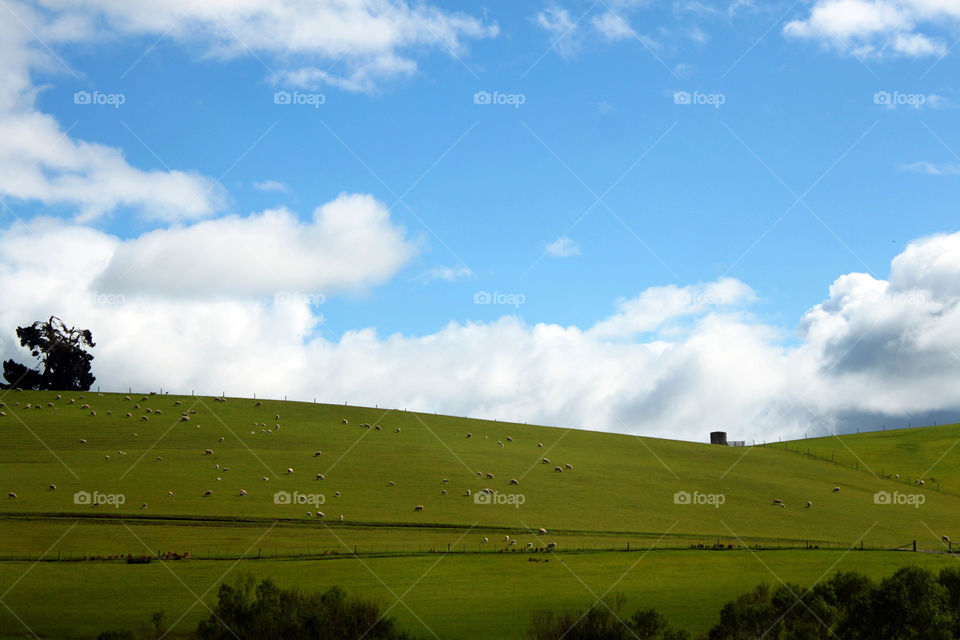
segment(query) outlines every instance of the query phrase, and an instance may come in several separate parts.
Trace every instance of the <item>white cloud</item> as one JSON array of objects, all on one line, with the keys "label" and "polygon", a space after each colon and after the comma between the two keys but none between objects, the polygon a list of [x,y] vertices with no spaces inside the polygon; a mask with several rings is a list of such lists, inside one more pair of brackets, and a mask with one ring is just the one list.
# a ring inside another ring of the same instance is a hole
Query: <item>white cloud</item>
[{"label": "white cloud", "polygon": [[545,249],[548,255],[555,257],[567,257],[580,255],[580,246],[573,240],[566,236],[562,236],[553,242],[547,245]]},{"label": "white cloud", "polygon": [[960,176],[960,164],[938,164],[925,161],[918,161],[906,165],[900,166],[902,170],[911,172],[941,176]]},{"label": "white cloud", "polygon": [[261,181],[253,182],[253,187],[258,190],[268,192],[272,192],[289,193],[289,187],[285,183],[274,180],[265,180]]},{"label": "white cloud", "polygon": [[418,277],[421,282],[428,283],[435,281],[455,282],[474,278],[476,277],[472,270],[465,265],[448,266],[442,265],[437,265],[427,270]]},{"label": "white cloud", "polygon": [[260,0],[197,2],[189,0],[144,0],[135,4],[118,0],[40,0],[43,6],[62,18],[75,21],[83,31],[100,34],[143,35],[171,38],[215,58],[228,59],[256,54],[268,56],[282,78],[298,78],[303,85],[328,84],[349,90],[373,91],[380,82],[416,71],[414,54],[429,50],[460,56],[467,54],[464,41],[492,37],[498,34],[498,28],[462,12],[446,11],[430,4],[399,2],[388,0],[339,0],[335,2],[311,2]]},{"label": "white cloud", "polygon": [[416,246],[406,239],[405,231],[393,223],[385,206],[369,195],[343,195],[316,209],[310,222],[302,222],[283,207],[247,217],[231,216],[201,222],[190,226],[156,230],[118,246],[110,261],[94,285],[98,291],[131,295],[140,293],[173,297],[209,296],[218,297],[268,296],[288,292],[323,295],[375,285],[387,281],[416,253]]},{"label": "white cloud", "polygon": [[[129,243],[100,232],[38,220],[0,232],[0,284],[8,302],[0,310],[0,356],[15,354],[11,338],[15,326],[56,313],[72,324],[92,329],[98,344],[93,368],[104,389],[163,387],[175,391],[311,398],[322,388],[321,400],[396,407],[701,440],[715,427],[724,427],[732,438],[758,440],[821,433],[835,428],[849,430],[956,416],[960,406],[955,390],[960,379],[960,233],[922,239],[910,244],[892,263],[888,282],[862,274],[844,274],[831,285],[828,298],[805,313],[796,342],[748,314],[754,294],[745,283],[731,279],[683,287],[654,287],[618,304],[615,313],[588,328],[542,323],[530,325],[511,315],[487,323],[453,323],[426,335],[379,335],[374,328],[358,328],[335,340],[315,335],[321,318],[305,299],[282,304],[234,295],[202,299],[149,294],[149,282],[116,298],[95,296],[103,273]],[[260,276],[241,266],[243,278]]]},{"label": "white cloud", "polygon": [[637,37],[637,35],[627,22],[621,15],[611,11],[609,11],[592,18],[592,24],[597,31],[599,31],[604,38],[610,41],[615,41]]},{"label": "white cloud", "polygon": [[891,54],[912,57],[942,56],[948,50],[943,40],[924,32],[930,29],[944,29],[948,22],[955,22],[960,16],[960,4],[954,0],[902,0],[895,2],[888,0],[817,0],[806,19],[790,21],[782,30],[786,36],[819,41],[839,51],[861,57],[867,57]]},{"label": "white cloud", "polygon": [[568,10],[554,7],[541,11],[536,17],[536,23],[549,33],[553,49],[563,58],[571,58],[580,52],[583,45],[579,25],[573,19]]}]

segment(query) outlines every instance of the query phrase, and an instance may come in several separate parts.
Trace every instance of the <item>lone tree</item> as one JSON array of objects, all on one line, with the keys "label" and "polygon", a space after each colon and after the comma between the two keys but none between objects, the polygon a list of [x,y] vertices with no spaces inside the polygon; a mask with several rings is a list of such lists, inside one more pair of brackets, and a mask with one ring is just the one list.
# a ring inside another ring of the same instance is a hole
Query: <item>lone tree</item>
[{"label": "lone tree", "polygon": [[93,356],[86,350],[95,346],[91,331],[67,327],[61,319],[52,315],[46,322],[37,321],[31,325],[17,328],[16,332],[22,346],[29,348],[32,356],[39,360],[39,369],[32,369],[11,359],[3,362],[3,373],[6,380],[5,388],[19,388],[37,390],[72,390],[85,391],[90,389],[95,379],[91,371]]}]

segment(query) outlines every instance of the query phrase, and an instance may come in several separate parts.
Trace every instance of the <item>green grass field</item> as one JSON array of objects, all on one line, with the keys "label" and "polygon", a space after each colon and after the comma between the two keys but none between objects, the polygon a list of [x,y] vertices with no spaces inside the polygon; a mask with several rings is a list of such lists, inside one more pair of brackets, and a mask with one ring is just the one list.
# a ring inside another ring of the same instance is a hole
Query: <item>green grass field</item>
[{"label": "green grass field", "polygon": [[[888,550],[917,542],[920,549],[943,551],[942,534],[958,539],[960,496],[905,482],[924,473],[948,486],[960,486],[960,471],[950,442],[960,437],[957,426],[842,437],[861,460],[838,465],[835,438],[787,443],[834,462],[774,447],[729,448],[683,442],[396,411],[319,404],[253,400],[117,394],[5,393],[0,421],[0,464],[5,498],[0,511],[0,592],[9,609],[0,608],[0,628],[14,638],[31,631],[50,637],[90,637],[117,622],[131,625],[161,607],[172,621],[221,578],[221,574],[245,569],[308,589],[338,584],[379,595],[401,620],[430,637],[423,624],[445,637],[517,637],[536,607],[587,606],[613,583],[636,606],[657,606],[678,625],[701,631],[716,619],[721,604],[761,580],[809,583],[841,565],[879,576],[902,564],[957,562],[951,556],[883,551],[841,552],[853,546]],[[76,558],[189,551],[191,560],[141,566]],[[923,504],[876,504],[877,491],[916,493]],[[123,505],[76,503],[76,494],[123,496]],[[722,553],[689,549],[718,543],[736,548]],[[496,492],[487,504],[473,499],[483,487]],[[195,626],[201,610],[198,604],[181,623]],[[29,559],[58,557],[63,561],[30,565]],[[552,541],[558,553],[543,550]]]}]

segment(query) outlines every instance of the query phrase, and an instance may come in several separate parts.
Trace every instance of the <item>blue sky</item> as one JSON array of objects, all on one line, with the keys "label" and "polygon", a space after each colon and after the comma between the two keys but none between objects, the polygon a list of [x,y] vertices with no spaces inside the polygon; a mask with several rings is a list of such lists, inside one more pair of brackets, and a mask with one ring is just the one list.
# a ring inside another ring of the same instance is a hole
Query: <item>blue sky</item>
[{"label": "blue sky", "polygon": [[[374,329],[378,339],[443,340],[445,327],[517,322],[531,333],[538,324],[587,331],[651,289],[687,291],[732,278],[751,292],[662,319],[615,338],[639,349],[666,342],[696,349],[698,330],[721,315],[759,333],[772,353],[789,359],[809,347],[804,314],[831,298],[830,285],[846,274],[865,273],[882,282],[891,277],[891,262],[913,242],[958,231],[955,206],[960,178],[955,51],[960,3],[819,0],[813,3],[694,2],[438,3],[419,8],[373,3],[357,10],[379,25],[393,25],[407,35],[391,40],[363,23],[339,33],[305,17],[247,14],[228,3],[195,14],[177,6],[148,19],[108,0],[67,5],[50,0],[36,5],[12,4],[3,20],[18,34],[5,52],[29,79],[12,85],[10,114],[52,117],[64,139],[100,144],[148,182],[158,175],[185,172],[187,201],[201,192],[197,211],[180,214],[173,205],[98,192],[99,179],[73,160],[37,159],[49,177],[63,171],[104,202],[93,214],[84,205],[92,197],[23,195],[15,161],[7,163],[3,228],[42,241],[34,226],[52,219],[63,228],[82,226],[113,247],[219,219],[244,219],[278,207],[308,226],[316,209],[344,194],[364,194],[380,204],[403,249],[388,259],[392,243],[375,257],[358,250],[356,272],[383,258],[375,273],[333,281],[308,259],[288,268],[318,274],[312,287],[287,287],[280,271],[273,286],[226,296],[255,315],[272,313],[277,291],[297,291],[307,297],[290,345],[309,366],[309,348],[346,349],[343,336]],[[482,414],[559,421],[566,415],[527,400],[469,399],[469,389],[435,403]],[[929,415],[950,409],[941,398],[906,407],[816,405],[822,428],[853,428],[839,415]],[[126,314],[139,304],[170,307],[192,298],[167,291],[160,301],[149,283],[125,282]],[[429,393],[392,397],[380,380],[357,375],[354,382],[362,398],[431,403]],[[187,254],[164,266],[186,283],[206,276]],[[109,332],[120,310],[76,310],[76,316]],[[177,374],[186,385],[218,377],[199,362]],[[470,349],[452,340],[453,368],[471,369]],[[123,104],[76,104],[75,93],[105,96],[119,95]],[[475,304],[477,292],[503,293],[522,304]],[[60,312],[56,300],[26,305],[18,314]],[[752,407],[730,409],[732,419],[749,420],[770,410]],[[110,363],[100,381],[116,382],[132,368]],[[624,408],[651,401],[660,388],[619,400]],[[343,238],[345,256],[365,241],[360,232]],[[487,92],[510,104],[475,104],[477,92]],[[261,384],[282,388],[289,373],[277,372]],[[276,91],[313,104],[275,104]],[[844,341],[834,336],[813,349],[819,353]],[[591,409],[567,407],[578,424]],[[308,45],[284,31],[301,25]],[[625,429],[608,415],[597,428]],[[3,331],[29,319],[10,314]],[[262,252],[282,258],[284,247],[265,246]],[[176,336],[188,331],[176,321],[165,328]],[[154,201],[177,191],[164,182]],[[154,383],[149,373],[137,372],[137,382]],[[777,419],[756,434],[780,428]],[[517,394],[540,394],[537,384]]]}]

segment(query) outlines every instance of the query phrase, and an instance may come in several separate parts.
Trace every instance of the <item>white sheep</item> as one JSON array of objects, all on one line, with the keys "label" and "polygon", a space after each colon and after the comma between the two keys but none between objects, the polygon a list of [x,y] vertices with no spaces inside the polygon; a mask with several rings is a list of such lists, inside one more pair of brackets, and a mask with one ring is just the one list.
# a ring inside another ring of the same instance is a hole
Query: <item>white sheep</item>
[{"label": "white sheep", "polygon": [[486,478],[489,479],[494,479],[494,474],[488,472],[487,474],[486,472]]},{"label": "white sheep", "polygon": [[538,529],[538,535],[545,535],[547,534],[547,530],[546,529],[541,527],[541,528]]},{"label": "white sheep", "polygon": [[465,495],[467,497],[471,496],[471,490],[469,489],[467,489]]},{"label": "white sheep", "polygon": [[811,508],[813,505],[811,501],[808,501],[806,504],[805,508]]},{"label": "white sheep", "polygon": [[314,457],[320,457],[318,456],[322,455],[322,451],[317,451],[314,453]]},{"label": "white sheep", "polygon": [[382,427],[379,425],[375,425],[374,429],[377,431],[382,431]]},{"label": "white sheep", "polygon": [[442,495],[446,495],[447,493],[448,492],[444,489],[442,489]]},{"label": "white sheep", "polygon": [[173,403],[175,407],[176,406],[182,405],[182,402],[178,400]]},{"label": "white sheep", "polygon": [[423,509],[423,505],[418,505],[414,507],[414,511],[417,512],[422,512],[424,508]]},{"label": "white sheep", "polygon": [[514,478],[515,479],[511,479],[509,482],[510,485],[519,485],[519,481],[518,480]]},{"label": "white sheep", "polygon": [[542,458],[541,464],[549,464],[550,462],[551,461],[547,458]]},{"label": "white sheep", "polygon": [[80,438],[79,441],[80,444],[86,444],[87,442],[87,440],[83,438]]},{"label": "white sheep", "polygon": [[132,413],[128,412],[125,413],[125,418],[129,418],[132,417]]},{"label": "white sheep", "polygon": [[537,443],[538,448],[542,448],[543,447],[543,443],[542,442],[538,442],[538,445]]},{"label": "white sheep", "polygon": [[503,442],[498,440],[497,443],[500,447],[502,447],[504,446]]},{"label": "white sheep", "polygon": [[558,472],[562,473],[564,469],[558,466],[555,466],[554,471],[554,472]]},{"label": "white sheep", "polygon": [[346,418],[342,419],[342,424],[348,424],[348,419],[344,419]]},{"label": "white sheep", "polygon": [[316,475],[316,479],[319,480],[325,480],[325,478],[324,474],[320,473],[317,473]]},{"label": "white sheep", "polygon": [[289,468],[288,467],[286,472],[289,476],[289,474],[293,474],[293,472],[294,472],[292,467]]},{"label": "white sheep", "polygon": [[505,542],[509,542],[510,541],[510,537],[509,535],[505,535]]},{"label": "white sheep", "polygon": [[948,544],[952,543],[951,542],[950,538],[946,535],[942,536],[942,541]]},{"label": "white sheep", "polygon": [[393,481],[389,481],[387,484],[387,486],[395,486],[395,482]]},{"label": "white sheep", "polygon": [[341,491],[336,491],[335,493],[335,497],[340,497],[341,495]]},{"label": "white sheep", "polygon": [[123,399],[125,401],[129,401],[132,399],[128,396],[124,396]]},{"label": "white sheep", "polygon": [[145,416],[141,416],[141,421],[145,422],[150,420],[149,419],[148,416],[144,415]]},{"label": "white sheep", "polygon": [[782,504],[782,500],[778,498],[774,498],[773,500],[773,504]]},{"label": "white sheep", "polygon": [[489,541],[487,537],[483,537],[481,543],[484,544],[488,543]]},{"label": "white sheep", "polygon": [[222,435],[220,438],[219,436],[218,442],[222,443],[223,441],[224,443],[225,439]]},{"label": "white sheep", "polygon": [[213,455],[213,450],[208,448],[209,449],[205,449],[204,454],[205,455]]},{"label": "white sheep", "polygon": [[400,433],[401,431],[401,430],[398,426],[395,430],[396,433]]},{"label": "white sheep", "polygon": [[534,548],[534,544],[532,542],[528,542],[525,546],[525,549],[529,550]]},{"label": "white sheep", "polygon": [[49,486],[49,490],[54,491],[56,490],[56,485],[54,484],[50,484]]},{"label": "white sheep", "polygon": [[309,511],[307,512],[306,513],[306,517],[313,517],[313,513]]},{"label": "white sheep", "polygon": [[16,493],[14,492],[8,492],[8,498],[11,499],[15,499],[18,497]]},{"label": "white sheep", "polygon": [[341,523],[344,519],[344,516],[342,515],[343,514],[339,515],[339,520]]},{"label": "white sheep", "polygon": [[239,491],[239,497],[243,497],[247,495],[247,493],[245,490],[241,489]]},{"label": "white sheep", "polygon": [[517,541],[518,540],[511,540],[509,544],[512,546],[516,545]]},{"label": "white sheep", "polygon": [[840,488],[838,485],[836,488],[835,486],[832,490],[833,493],[838,493],[840,492]]},{"label": "white sheep", "polygon": [[147,507],[147,503],[142,503],[140,507],[140,509],[146,509]]},{"label": "white sheep", "polygon": [[168,491],[167,496],[169,497],[173,497],[174,494],[173,491]]},{"label": "white sheep", "polygon": [[320,511],[317,511],[316,513],[316,517],[319,518],[323,518],[325,517],[325,513]]},{"label": "white sheep", "polygon": [[551,542],[547,544],[546,548],[549,550],[553,550],[557,548],[557,543],[555,542]]},{"label": "white sheep", "polygon": [[262,481],[266,482],[267,481],[269,480],[269,477],[265,476],[263,478],[262,476]]},{"label": "white sheep", "polygon": [[95,417],[97,415],[96,412],[97,411],[91,411],[89,415],[93,417]]},{"label": "white sheep", "polygon": [[466,436],[466,438],[470,438],[472,437],[472,433],[467,433]]},{"label": "white sheep", "polygon": [[566,470],[573,470],[573,466],[570,464],[568,463],[564,465]]}]

